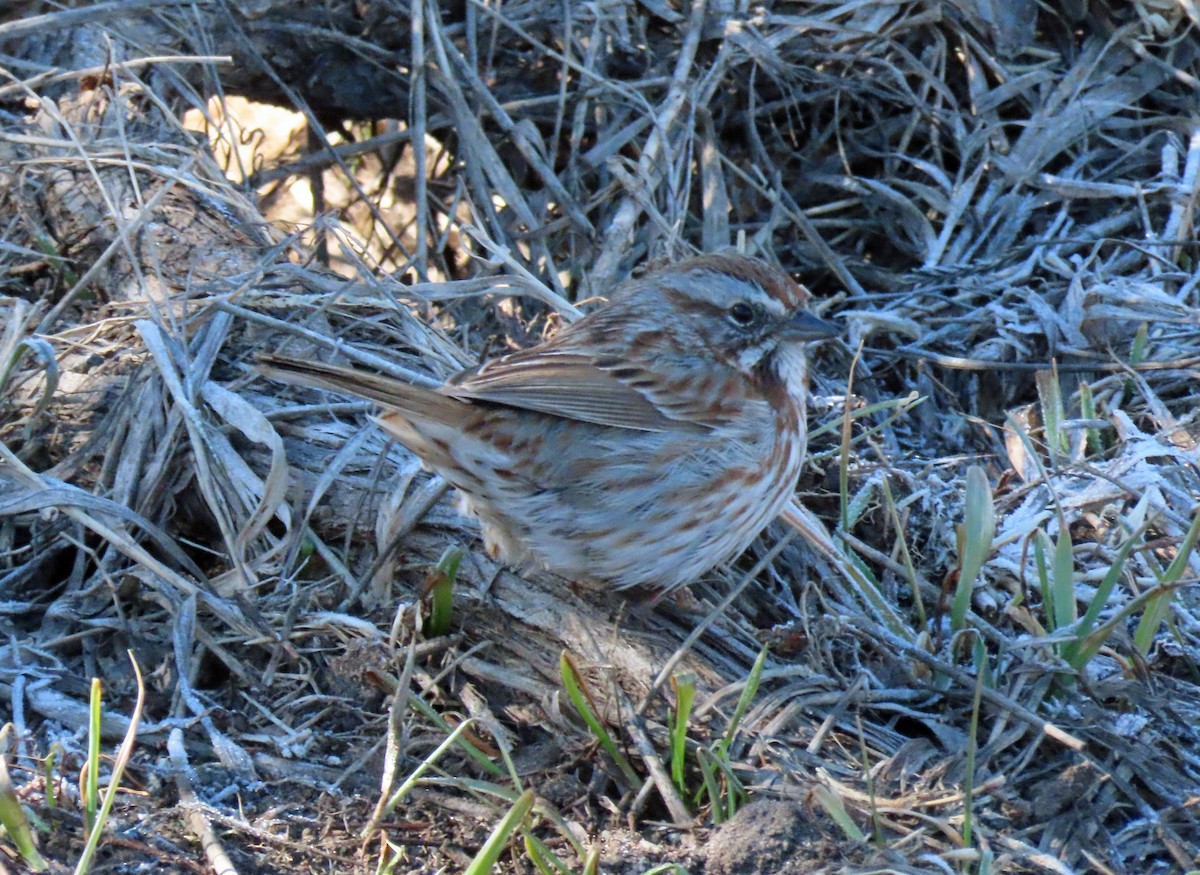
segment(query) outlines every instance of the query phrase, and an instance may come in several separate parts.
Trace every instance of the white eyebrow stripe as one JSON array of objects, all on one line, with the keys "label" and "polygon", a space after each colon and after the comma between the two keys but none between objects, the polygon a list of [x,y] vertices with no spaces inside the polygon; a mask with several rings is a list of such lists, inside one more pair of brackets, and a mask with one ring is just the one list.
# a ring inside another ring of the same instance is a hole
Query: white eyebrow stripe
[{"label": "white eyebrow stripe", "polygon": [[769,294],[757,283],[741,277],[735,277],[721,271],[698,268],[689,271],[684,275],[687,279],[695,281],[680,284],[684,293],[724,309],[739,301],[746,301],[762,307],[774,317],[786,316],[787,310],[784,304]]}]

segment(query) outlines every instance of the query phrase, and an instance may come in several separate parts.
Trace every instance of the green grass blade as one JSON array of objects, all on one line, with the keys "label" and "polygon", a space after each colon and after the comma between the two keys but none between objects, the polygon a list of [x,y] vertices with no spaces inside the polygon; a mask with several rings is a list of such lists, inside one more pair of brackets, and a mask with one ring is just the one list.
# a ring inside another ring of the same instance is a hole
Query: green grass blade
[{"label": "green grass blade", "polygon": [[430,619],[428,624],[429,634],[434,637],[445,635],[450,631],[452,623],[453,593],[459,566],[464,554],[462,548],[450,547],[445,550],[434,569],[432,575]]},{"label": "green grass blade", "polygon": [[583,875],[599,875],[600,852],[598,847],[593,847],[588,853],[584,863]]},{"label": "green grass blade", "polygon": [[[493,761],[487,754],[474,745],[470,739],[459,735],[458,742],[463,751],[469,755],[480,767],[494,776],[499,777],[504,776],[504,769]],[[409,696],[407,700],[408,705],[435,724],[439,728],[448,733],[452,730],[450,723],[431,705],[419,696],[414,694]]]},{"label": "green grass blade", "polygon": [[10,352],[0,364],[0,397],[3,396],[9,378],[22,356],[22,350],[28,350],[39,358],[45,375],[45,386],[43,392],[36,405],[33,416],[29,418],[31,424],[45,411],[58,387],[61,375],[59,365],[52,344],[42,338],[28,337],[17,340],[13,332],[20,329],[22,312],[20,307],[9,325],[9,329],[0,340],[0,351],[9,350]]},{"label": "green grass blade", "polygon": [[1060,529],[1055,546],[1053,570],[1051,584],[1054,590],[1052,630],[1064,629],[1074,623],[1077,618],[1077,609],[1074,582],[1074,556],[1069,530],[1064,520],[1060,519]]},{"label": "green grass blade", "polygon": [[900,515],[900,509],[897,505],[890,486],[889,479],[885,477],[880,481],[884,505],[887,509],[899,552],[920,624],[923,629],[927,627],[928,622],[920,587]]},{"label": "green grass blade", "polygon": [[703,806],[706,795],[712,812],[713,824],[720,824],[725,818],[725,814],[722,809],[720,787],[716,777],[716,769],[713,754],[701,746],[697,751],[697,764],[701,775],[702,787],[696,792],[695,801],[698,806]]},{"label": "green grass blade", "polygon": [[632,787],[640,783],[636,772],[626,757],[622,754],[609,734],[596,716],[591,704],[590,697],[585,693],[578,673],[567,651],[563,650],[560,655],[560,673],[564,688],[576,711],[600,744],[614,761]]},{"label": "green grass blade", "polygon": [[1177,583],[1182,577],[1189,565],[1189,561],[1193,555],[1200,537],[1200,509],[1194,515],[1188,530],[1178,548],[1174,558],[1163,575],[1163,582],[1169,585]]},{"label": "green grass blade", "polygon": [[57,798],[56,783],[54,779],[54,765],[64,748],[56,741],[50,748],[44,759],[42,772],[45,786],[44,796],[47,807],[51,810],[57,809]]},{"label": "green grass blade", "polygon": [[1038,590],[1042,593],[1044,613],[1048,618],[1055,615],[1053,604],[1055,590],[1051,583],[1051,571],[1046,559],[1047,553],[1047,546],[1051,543],[1049,537],[1044,530],[1038,529],[1033,535],[1034,563],[1038,580]]},{"label": "green grass blade", "polygon": [[1141,534],[1146,529],[1144,524],[1137,532],[1129,536],[1120,546],[1107,573],[1098,587],[1079,624],[1078,640],[1067,643],[1062,654],[1066,662],[1077,670],[1082,669],[1095,655],[1108,637],[1104,636],[1097,641],[1091,641],[1090,637],[1113,590],[1124,572],[1125,564],[1132,549],[1141,542]]},{"label": "green grass blade", "polygon": [[822,808],[850,840],[861,842],[865,840],[865,835],[850,816],[840,798],[836,796],[824,785],[817,785],[813,791],[813,797]]},{"label": "green grass blade", "polygon": [[[1080,407],[1081,417],[1085,420],[1097,421],[1098,416],[1094,398],[1090,385],[1083,381],[1079,387]],[[1089,452],[1100,453],[1104,450],[1101,434],[1098,428],[1088,426],[1085,430],[1085,445],[1083,449],[1085,458]]]},{"label": "green grass blade", "polygon": [[1044,434],[1052,466],[1056,468],[1066,461],[1069,450],[1069,436],[1063,425],[1066,419],[1061,387],[1056,368],[1049,371],[1037,371],[1035,378],[1042,416]]},{"label": "green grass blade", "polygon": [[1148,653],[1158,629],[1169,613],[1174,600],[1175,585],[1179,582],[1188,569],[1190,560],[1200,539],[1200,511],[1194,515],[1188,530],[1179,546],[1171,563],[1158,579],[1163,591],[1152,595],[1134,633],[1134,643],[1136,648],[1143,656]]},{"label": "green grass blade", "polygon": [[102,710],[102,682],[97,678],[93,678],[91,683],[89,707],[89,738],[86,764],[87,772],[82,789],[84,806],[84,829],[90,832],[94,827],[99,795],[99,776]]},{"label": "green grass blade", "polygon": [[1174,589],[1165,587],[1161,592],[1156,593],[1148,602],[1144,611],[1135,629],[1133,638],[1135,648],[1143,657],[1147,655],[1153,645],[1154,638],[1159,628],[1169,613],[1174,597]]},{"label": "green grass blade", "polygon": [[838,456],[839,501],[840,515],[839,523],[841,531],[849,532],[851,527],[849,495],[849,466],[851,457],[852,437],[851,395],[855,370],[862,349],[861,344],[855,354],[849,372],[845,397],[846,401],[841,424],[840,449]]},{"label": "green grass blade", "polygon": [[29,823],[11,780],[5,759],[0,755],[0,822],[27,867],[36,872],[42,872],[48,870],[48,865],[38,852]]},{"label": "green grass blade", "polygon": [[959,530],[960,534],[959,576],[951,612],[951,628],[955,633],[964,627],[974,584],[990,551],[995,532],[995,518],[992,492],[985,473],[981,467],[973,466],[966,473],[964,521]]},{"label": "green grass blade", "polygon": [[[145,701],[145,688],[141,671],[132,651],[127,651],[135,675],[137,686],[137,698],[125,736],[118,751],[100,809],[90,828],[87,842],[74,871],[75,875],[84,875],[89,869],[113,806],[125,768],[132,756]],[[99,736],[98,680],[93,681],[93,692],[96,703],[93,716],[96,723],[96,736]]]},{"label": "green grass blade", "polygon": [[[731,818],[748,798],[744,785],[735,772],[732,764],[726,757],[717,755],[705,748],[699,748],[698,758],[705,781],[705,789],[712,798],[714,813],[714,821],[718,823],[723,819]],[[725,788],[723,817],[717,810],[721,800],[720,782],[718,774],[723,777]]]},{"label": "green grass blade", "polygon": [[748,675],[747,679],[725,732],[717,744],[716,749],[718,757],[726,755],[730,748],[742,721],[759,688],[768,653],[768,648],[765,644],[760,651]]},{"label": "green grass blade", "polygon": [[976,634],[974,648],[978,667],[968,734],[963,792],[963,818],[962,839],[965,847],[970,847],[972,842],[972,825],[978,742],[979,722],[982,695],[987,667],[986,649],[981,638]]},{"label": "green grass blade", "polygon": [[468,718],[453,729],[434,751],[425,758],[392,795],[383,806],[379,807],[361,834],[364,839],[373,836],[383,818],[390,814],[407,795],[420,779],[449,748],[455,745],[470,726],[475,722],[475,718]]},{"label": "green grass blade", "polygon": [[516,801],[496,826],[465,871],[464,875],[488,875],[493,872],[495,866],[513,834],[524,821],[533,807],[535,799],[535,793],[531,789],[525,791]]},{"label": "green grass blade", "polygon": [[570,871],[557,857],[547,845],[527,830],[523,835],[526,853],[538,871],[539,875],[571,875]]},{"label": "green grass blade", "polygon": [[1134,339],[1131,345],[1130,356],[1129,360],[1131,365],[1136,365],[1140,364],[1144,361],[1148,344],[1148,323],[1142,321],[1137,328]]},{"label": "green grass blade", "polygon": [[671,733],[671,756],[672,778],[681,795],[686,795],[685,776],[687,731],[696,691],[695,678],[688,672],[672,679],[677,705],[674,724]]}]

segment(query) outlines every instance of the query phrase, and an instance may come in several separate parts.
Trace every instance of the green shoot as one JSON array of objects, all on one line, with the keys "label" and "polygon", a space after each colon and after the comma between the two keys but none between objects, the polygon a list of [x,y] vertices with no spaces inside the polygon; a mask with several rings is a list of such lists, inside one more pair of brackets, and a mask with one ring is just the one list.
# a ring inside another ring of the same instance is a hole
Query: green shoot
[{"label": "green shoot", "polygon": [[1137,328],[1134,339],[1131,345],[1129,363],[1135,367],[1143,362],[1146,357],[1146,351],[1148,347],[1148,323],[1142,322]]},{"label": "green shoot", "polygon": [[45,374],[45,389],[35,408],[34,414],[30,419],[31,423],[37,419],[47,407],[57,389],[61,375],[57,358],[51,344],[43,338],[34,338],[30,337],[17,339],[15,332],[21,329],[20,319],[14,319],[0,341],[0,382],[0,396],[4,395],[4,389],[13,370],[21,358],[23,349],[33,352],[41,361]]},{"label": "green shoot", "polygon": [[[733,816],[748,798],[742,783],[735,773],[733,766],[727,757],[719,756],[713,751],[707,748],[702,747],[697,749],[697,760],[704,786],[696,795],[696,803],[701,803],[705,795],[710,799],[713,822],[718,824]],[[726,788],[722,799],[722,784]]]},{"label": "green shoot", "polygon": [[[710,803],[714,824],[733,816],[746,799],[746,793],[731,764],[729,754],[743,720],[759,689],[768,654],[768,649],[765,645],[760,651],[748,674],[728,725],[721,738],[709,747],[697,748],[697,762],[701,775],[703,786],[696,794],[696,803],[701,803],[706,795]],[[723,800],[721,789],[723,785],[725,789]]]},{"label": "green shoot", "polygon": [[1064,628],[1074,623],[1078,617],[1074,583],[1074,554],[1069,529],[1060,517],[1060,529],[1055,546],[1053,584],[1055,592],[1054,603],[1054,630]]},{"label": "green shoot", "polygon": [[887,477],[881,479],[881,487],[883,502],[887,509],[894,533],[902,564],[903,564],[916,611],[922,628],[926,628],[928,623],[915,568],[907,543],[899,509],[893,496],[889,480]]},{"label": "green shoot", "polygon": [[[1080,409],[1081,417],[1086,420],[1094,420],[1098,418],[1097,410],[1091,388],[1088,383],[1084,382],[1079,386]],[[1085,429],[1085,444],[1083,450],[1084,457],[1090,452],[1100,452],[1104,449],[1100,430],[1090,426]]]},{"label": "green shoot", "polygon": [[954,633],[964,629],[966,615],[969,608],[974,584],[990,551],[995,532],[995,521],[992,492],[985,473],[981,467],[972,466],[966,474],[965,509],[964,523],[957,527],[959,560],[959,572],[956,590],[951,610],[951,628]]},{"label": "green shoot", "polygon": [[362,838],[369,838],[377,832],[383,819],[393,811],[414,787],[425,772],[429,770],[446,751],[457,743],[460,738],[476,720],[469,717],[453,729],[434,751],[427,756],[383,805],[378,806],[371,819],[362,831]]},{"label": "green shoot", "polygon": [[725,732],[714,749],[714,754],[720,758],[726,756],[749,706],[755,697],[759,688],[768,653],[768,647],[764,645],[760,651],[748,675],[728,726]]},{"label": "green shoot", "polygon": [[534,864],[540,875],[571,875],[570,871],[544,843],[530,832],[524,831],[524,839],[526,854]]},{"label": "green shoot", "polygon": [[844,521],[843,531],[850,531],[875,504],[876,500],[876,495],[879,490],[879,480],[871,479],[855,492],[849,499],[843,515]]},{"label": "green shoot", "polygon": [[[460,737],[460,746],[482,769],[497,777],[504,775],[504,769],[492,761],[489,756],[477,747],[472,741],[470,737]],[[407,705],[432,722],[440,729],[445,732],[450,732],[452,727],[448,721],[431,705],[419,696],[414,694],[407,698]]]},{"label": "green shoot", "polygon": [[598,848],[593,847],[589,852],[585,860],[583,875],[599,875],[599,871],[600,853]]},{"label": "green shoot", "polygon": [[91,683],[89,709],[89,740],[85,771],[80,789],[84,806],[84,829],[90,832],[94,827],[99,795],[98,785],[99,777],[102,711],[101,705],[102,695],[102,682],[97,678],[93,678]]},{"label": "green shoot", "polygon": [[979,716],[987,666],[986,650],[982,640],[976,633],[974,644],[976,660],[978,666],[967,742],[965,772],[963,784],[963,817],[962,840],[965,847],[970,847],[972,840],[972,826],[974,791],[976,772],[976,759],[978,747]]},{"label": "green shoot", "polygon": [[1163,588],[1154,595],[1147,603],[1146,608],[1139,620],[1134,632],[1134,644],[1136,651],[1144,657],[1148,654],[1153,644],[1154,638],[1159,628],[1169,613],[1174,594],[1172,588]]},{"label": "green shoot", "polygon": [[[1043,597],[1046,627],[1052,632],[1069,627],[1077,620],[1077,613],[1074,582],[1074,563],[1072,545],[1069,532],[1060,516],[1060,529],[1057,540],[1053,540],[1042,530],[1036,531],[1034,544],[1036,565]],[[1061,655],[1066,655],[1068,642],[1056,644],[1056,651]],[[1047,553],[1053,557],[1051,565],[1047,567]]]},{"label": "green shoot", "polygon": [[1196,512],[1193,517],[1191,524],[1177,550],[1174,558],[1168,567],[1159,577],[1159,586],[1151,596],[1134,634],[1134,643],[1139,653],[1144,656],[1148,653],[1158,629],[1168,615],[1173,600],[1174,590],[1188,569],[1189,561],[1193,554],[1200,539],[1200,512]]},{"label": "green shoot", "polygon": [[600,744],[615,762],[630,786],[636,786],[641,783],[636,772],[625,756],[620,752],[612,738],[596,716],[591,697],[584,688],[581,677],[567,651],[563,650],[560,656],[560,673],[565,690],[576,711]]},{"label": "green shoot", "polygon": [[[0,755],[0,822],[21,858],[32,871],[41,872],[48,870],[48,865],[37,850],[29,823],[11,780],[5,758]],[[7,734],[11,724],[4,726]]]},{"label": "green shoot", "polygon": [[[510,806],[516,803],[522,793],[507,786],[487,781],[446,774],[444,773],[421,778],[420,783],[425,786],[442,787],[451,787],[475,796],[495,798]],[[544,800],[535,798],[533,812],[554,827],[581,860],[587,858],[587,852],[564,817]],[[553,854],[530,833],[526,827],[522,827],[522,835],[530,834],[534,843],[546,859],[542,861],[554,866]]]},{"label": "green shoot", "polygon": [[56,783],[54,779],[54,766],[57,756],[62,750],[61,745],[56,741],[50,748],[43,762],[44,796],[47,807],[51,810],[57,809],[57,800]]},{"label": "green shoot", "polygon": [[1036,375],[1036,384],[1041,410],[1046,443],[1052,466],[1057,468],[1067,460],[1069,449],[1069,436],[1063,425],[1066,419],[1061,387],[1056,367],[1050,371],[1038,371]]},{"label": "green shoot", "polygon": [[673,781],[681,794],[686,794],[685,777],[687,731],[696,690],[695,677],[688,672],[678,677],[672,677],[672,685],[674,689],[677,704],[674,724],[671,733],[671,761]]},{"label": "green shoot", "polygon": [[1064,646],[1062,655],[1067,663],[1077,670],[1082,669],[1096,654],[1107,638],[1107,634],[1096,638],[1093,634],[1101,612],[1107,604],[1112,591],[1124,572],[1125,564],[1132,549],[1141,542],[1140,535],[1145,529],[1145,525],[1138,532],[1133,534],[1122,543],[1113,559],[1112,564],[1095,593],[1079,624],[1077,640],[1069,642]]},{"label": "green shoot", "polygon": [[[128,763],[131,758],[144,705],[145,689],[141,671],[132,651],[127,651],[137,681],[137,697],[125,736],[119,749],[101,805],[90,825],[88,839],[74,871],[75,875],[84,875],[89,869],[116,798],[121,778]],[[100,715],[99,680],[93,679],[93,689],[91,722],[94,738],[89,739],[89,748],[94,747],[97,752],[95,759],[89,762],[89,785],[94,775],[98,783],[98,760]]]},{"label": "green shoot", "polygon": [[530,789],[522,793],[494,829],[467,868],[464,875],[488,875],[493,872],[500,856],[513,834],[523,822],[533,808],[535,797],[534,790]]},{"label": "green shoot", "polygon": [[871,766],[869,749],[862,724],[861,715],[855,715],[855,722],[859,745],[860,763],[866,786],[866,791],[869,802],[871,822],[875,843],[882,846],[884,839],[883,829],[878,804],[875,782],[875,776]]},{"label": "green shoot", "polygon": [[817,785],[813,791],[813,797],[849,839],[860,842],[865,840],[865,835],[850,816],[845,807],[840,797],[836,796],[824,785]]},{"label": "green shoot", "polygon": [[[450,723],[429,703],[416,694],[410,694],[403,701],[407,706],[444,732],[450,732],[451,728]],[[484,771],[499,778],[504,774],[504,769],[492,762],[491,757],[475,746],[470,737],[460,737],[460,748]],[[394,693],[402,687],[401,679],[391,676],[388,672],[380,671],[379,676]],[[397,702],[392,705],[392,710],[401,705]]]},{"label": "green shoot", "polygon": [[374,875],[392,875],[402,858],[401,847],[393,843],[387,838],[386,834],[380,832],[380,852]]},{"label": "green shoot", "polygon": [[[857,423],[863,420],[872,418],[879,412],[890,411],[885,419],[874,425],[860,429],[853,442],[860,443],[884,431],[888,426],[900,421],[914,408],[927,399],[914,391],[905,396],[865,405],[850,412],[851,419]],[[823,423],[815,428],[809,433],[810,439],[830,433],[842,427],[841,420]],[[825,455],[831,456],[834,450],[828,450],[823,454],[819,454],[818,458]]]},{"label": "green shoot", "polygon": [[[703,787],[697,794],[697,802],[701,802],[704,794],[712,801],[712,817],[714,825],[724,821],[726,815],[719,802],[721,795],[719,782],[717,778],[718,764],[713,754],[706,749],[702,747],[697,750],[697,762],[701,775]],[[729,800],[732,801],[732,793]]]},{"label": "green shoot", "polygon": [[451,628],[453,597],[453,590],[456,580],[457,572],[464,554],[460,547],[447,547],[430,575],[431,609],[428,627],[430,636],[437,637],[447,634]]}]

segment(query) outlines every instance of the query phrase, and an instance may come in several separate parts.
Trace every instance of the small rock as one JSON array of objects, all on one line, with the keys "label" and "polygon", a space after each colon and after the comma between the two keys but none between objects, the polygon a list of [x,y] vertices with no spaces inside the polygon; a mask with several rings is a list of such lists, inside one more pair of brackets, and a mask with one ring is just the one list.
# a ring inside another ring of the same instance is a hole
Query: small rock
[{"label": "small rock", "polygon": [[829,843],[800,804],[791,801],[763,799],[746,805],[715,831],[708,843],[706,875],[798,875],[812,871],[815,863],[828,862]]}]

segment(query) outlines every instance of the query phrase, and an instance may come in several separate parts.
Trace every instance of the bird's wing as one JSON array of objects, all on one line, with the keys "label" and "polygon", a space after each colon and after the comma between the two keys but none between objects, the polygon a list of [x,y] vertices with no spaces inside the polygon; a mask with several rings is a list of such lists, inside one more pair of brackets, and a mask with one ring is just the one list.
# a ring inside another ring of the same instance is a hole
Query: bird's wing
[{"label": "bird's wing", "polygon": [[466,401],[483,401],[536,411],[565,418],[620,428],[657,432],[679,431],[706,432],[712,425],[694,419],[670,415],[652,401],[655,394],[651,389],[653,377],[637,368],[602,362],[585,353],[542,346],[493,360],[476,369],[467,370],[451,378],[440,390],[443,394]]}]

